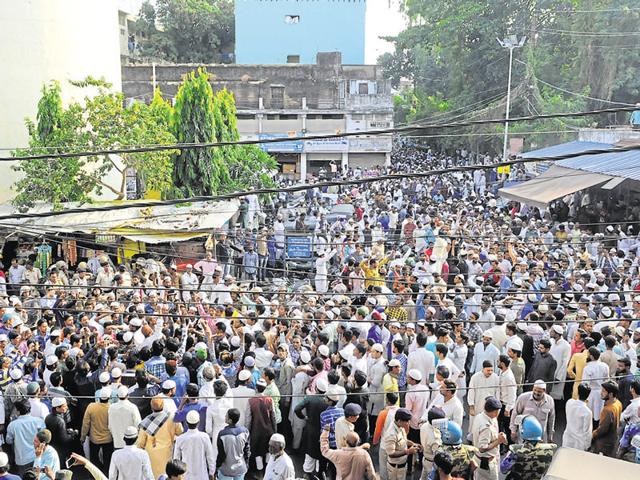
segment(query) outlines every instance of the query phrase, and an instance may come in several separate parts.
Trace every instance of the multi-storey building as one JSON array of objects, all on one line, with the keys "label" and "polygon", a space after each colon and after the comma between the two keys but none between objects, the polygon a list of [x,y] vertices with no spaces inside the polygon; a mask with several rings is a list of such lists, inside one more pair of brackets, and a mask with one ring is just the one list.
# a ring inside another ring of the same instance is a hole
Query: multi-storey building
[{"label": "multi-storey building", "polygon": [[[308,174],[317,172],[322,168],[329,169],[331,163],[344,167],[368,167],[390,163],[391,136],[367,135],[367,131],[392,127],[393,107],[390,82],[384,78],[381,68],[375,65],[342,65],[340,52],[318,53],[316,65],[206,65],[214,90],[226,88],[234,93],[238,110],[238,126],[242,139],[265,139],[323,135],[345,132],[363,132],[359,136],[321,140],[298,140],[279,143],[263,144],[263,148],[278,158],[282,172],[292,177],[305,180]],[[151,99],[154,84],[158,85],[166,98],[174,98],[184,75],[194,69],[195,65],[127,65],[122,68],[124,98]]]}]

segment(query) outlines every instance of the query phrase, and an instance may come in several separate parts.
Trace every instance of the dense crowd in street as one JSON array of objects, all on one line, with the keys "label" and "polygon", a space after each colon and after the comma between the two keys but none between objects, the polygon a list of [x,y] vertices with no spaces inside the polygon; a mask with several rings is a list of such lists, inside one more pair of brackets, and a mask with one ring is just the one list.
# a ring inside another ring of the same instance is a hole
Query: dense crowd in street
[{"label": "dense crowd in street", "polygon": [[[482,169],[417,178],[411,174],[450,166],[491,163],[489,159],[460,150],[450,155],[408,145],[395,146],[391,167],[323,173],[323,178],[352,180],[387,173],[409,174],[402,179],[308,188],[293,208],[294,194],[283,193],[269,200],[248,197],[228,230],[213,233],[203,258],[182,268],[166,253],[117,265],[106,249],[76,263],[52,257],[48,265],[28,256],[12,258],[0,283],[0,365],[2,451],[0,455],[0,479],[68,479],[86,469],[95,479],[286,480],[297,478],[338,480],[473,479],[540,480],[559,445],[635,462],[634,436],[640,435],[640,282],[637,257],[640,207],[622,204],[609,216],[579,193],[554,203],[547,211],[502,201],[497,195],[500,175]],[[287,265],[287,236],[300,233],[312,235],[314,255],[310,273]],[[334,205],[352,204],[351,216],[329,220]],[[559,417],[566,419],[565,429],[555,428]]]}]

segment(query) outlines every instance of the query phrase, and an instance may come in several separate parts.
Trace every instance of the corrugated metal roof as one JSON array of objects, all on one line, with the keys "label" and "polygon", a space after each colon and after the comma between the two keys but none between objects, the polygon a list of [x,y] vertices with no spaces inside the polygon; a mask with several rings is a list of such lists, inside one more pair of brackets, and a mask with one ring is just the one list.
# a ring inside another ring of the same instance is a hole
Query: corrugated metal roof
[{"label": "corrugated metal roof", "polygon": [[[586,155],[550,163],[561,167],[625,178],[640,181],[640,150],[629,150],[631,151],[592,155]],[[597,142],[573,141],[528,152],[521,155],[522,158],[534,158],[553,157],[568,154],[572,154],[595,149],[612,149],[617,145]]]},{"label": "corrugated metal roof", "polygon": [[581,170],[596,173],[600,173],[640,181],[640,150],[629,150],[631,151],[594,155],[587,155],[560,161],[555,164],[563,167]]},{"label": "corrugated metal roof", "polygon": [[579,153],[579,152],[597,149],[613,148],[614,145],[605,143],[581,141],[572,141],[524,153],[520,156],[523,158],[552,157],[568,154]]}]

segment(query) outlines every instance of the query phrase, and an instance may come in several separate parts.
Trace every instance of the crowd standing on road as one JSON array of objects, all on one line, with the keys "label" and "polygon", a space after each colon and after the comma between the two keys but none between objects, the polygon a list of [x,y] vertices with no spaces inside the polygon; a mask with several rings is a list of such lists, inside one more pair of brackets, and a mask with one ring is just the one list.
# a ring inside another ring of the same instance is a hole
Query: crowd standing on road
[{"label": "crowd standing on road", "polygon": [[[284,193],[262,205],[255,199],[243,200],[236,226],[213,235],[204,258],[179,270],[169,255],[165,262],[144,258],[114,267],[112,258],[102,251],[79,263],[25,257],[13,259],[1,281],[0,320],[0,424],[4,453],[0,453],[0,479],[70,479],[72,464],[84,465],[94,478],[195,480],[324,478],[344,480],[463,479],[540,479],[559,445],[633,461],[637,454],[631,440],[640,433],[640,282],[637,257],[640,210],[637,204],[619,206],[628,213],[621,224],[579,194],[555,203],[546,211],[497,199],[498,177],[483,169],[419,178],[413,177],[350,185],[314,186],[305,191],[302,210],[289,208],[291,195]],[[461,150],[450,156],[404,145],[396,147],[388,172],[413,174],[432,169],[489,162]],[[312,233],[316,259],[310,282],[292,280],[304,273],[287,268],[287,234]],[[334,204],[352,204],[353,216],[327,220]],[[358,179],[383,172],[356,169],[336,178]],[[556,429],[556,417],[567,418],[563,432]]]}]

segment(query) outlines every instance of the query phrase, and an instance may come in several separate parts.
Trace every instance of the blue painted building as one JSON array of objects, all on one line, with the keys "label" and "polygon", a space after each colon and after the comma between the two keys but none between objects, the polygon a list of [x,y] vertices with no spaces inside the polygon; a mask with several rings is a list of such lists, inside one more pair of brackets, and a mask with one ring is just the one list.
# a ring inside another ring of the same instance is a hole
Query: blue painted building
[{"label": "blue painted building", "polygon": [[366,0],[235,0],[235,26],[236,64],[281,64],[290,63],[315,64],[317,52],[342,52],[342,64],[364,65],[365,53],[365,24]]}]

